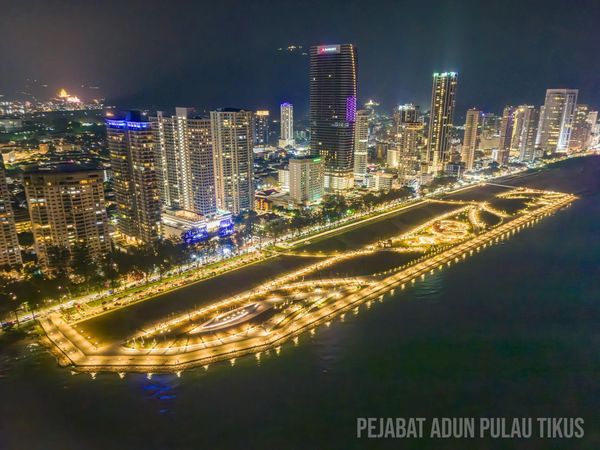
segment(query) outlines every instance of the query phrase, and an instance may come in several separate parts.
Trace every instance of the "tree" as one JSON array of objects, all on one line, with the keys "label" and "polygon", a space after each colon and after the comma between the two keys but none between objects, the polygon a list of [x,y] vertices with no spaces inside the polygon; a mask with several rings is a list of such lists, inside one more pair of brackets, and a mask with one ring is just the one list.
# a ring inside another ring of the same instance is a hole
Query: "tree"
[{"label": "tree", "polygon": [[47,248],[48,265],[56,274],[58,278],[62,278],[66,277],[68,266],[69,268],[70,254],[69,249],[63,246],[51,246]]},{"label": "tree", "polygon": [[72,248],[70,265],[72,273],[83,278],[85,282],[89,282],[98,272],[98,265],[92,258],[89,249],[82,243],[78,243]]}]

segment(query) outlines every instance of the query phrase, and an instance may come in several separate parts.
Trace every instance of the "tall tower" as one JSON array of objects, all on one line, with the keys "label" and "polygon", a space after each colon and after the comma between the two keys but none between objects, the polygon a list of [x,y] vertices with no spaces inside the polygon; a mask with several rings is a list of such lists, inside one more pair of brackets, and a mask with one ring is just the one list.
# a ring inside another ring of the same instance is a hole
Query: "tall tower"
[{"label": "tall tower", "polygon": [[214,182],[213,155],[210,119],[190,116],[191,109],[185,108],[176,108],[176,115],[167,118],[160,110],[150,121],[154,135],[154,141],[156,156],[157,177],[160,190],[162,203],[165,207],[173,209],[181,209],[207,216],[216,214],[216,204]]},{"label": "tall tower", "polygon": [[311,148],[313,155],[322,157],[324,165],[324,177],[325,189],[329,191],[338,191],[352,188],[354,180],[354,132],[356,116],[357,76],[357,50],[353,44],[312,46],[310,52],[310,102]]},{"label": "tall tower", "polygon": [[387,159],[388,165],[398,169],[399,176],[402,181],[408,181],[418,173],[420,169],[420,162],[424,141],[424,124],[420,116],[418,105],[410,104],[399,105],[396,111],[394,111],[394,147],[389,149]]},{"label": "tall tower", "polygon": [[504,108],[500,126],[500,136],[496,161],[501,165],[507,165],[509,160],[510,151],[512,146],[513,133],[515,122],[515,108],[512,106],[507,106]]},{"label": "tall tower", "polygon": [[269,145],[270,119],[270,112],[267,110],[258,110],[255,112],[254,123],[254,145],[258,147],[265,147]]},{"label": "tall tower", "polygon": [[457,85],[457,78],[458,74],[455,72],[447,72],[443,73],[434,73],[433,80],[428,139],[427,157],[426,157],[430,172],[435,174],[441,170],[448,158],[449,138],[449,131],[453,124],[453,117],[455,106],[455,97]]},{"label": "tall tower", "polygon": [[520,162],[531,162],[536,158],[535,149],[535,143],[540,114],[540,110],[531,105],[521,105],[516,108],[514,115],[514,122],[513,135],[510,149],[516,151]]},{"label": "tall tower", "polygon": [[280,105],[280,125],[281,127],[280,132],[279,147],[285,148],[285,147],[294,145],[294,137],[293,114],[293,104],[285,102]]},{"label": "tall tower", "polygon": [[253,173],[253,112],[232,108],[225,108],[210,112],[214,151],[214,159],[215,181],[217,208],[237,214],[245,210],[253,210],[254,200]]},{"label": "tall tower", "polygon": [[161,215],[160,196],[157,178],[155,152],[153,138],[153,134],[150,123],[138,111],[130,111],[121,119],[106,119],[108,143],[113,174],[113,185],[117,209],[118,229],[124,241],[140,242],[146,244],[152,243],[160,237],[160,219]]},{"label": "tall tower", "polygon": [[571,134],[577,101],[578,89],[547,89],[546,94],[545,101],[540,119],[537,141],[540,148],[545,152],[550,153],[567,151]]},{"label": "tall tower", "polygon": [[10,199],[10,196],[6,180],[6,174],[2,157],[0,154],[0,268],[20,266],[22,263],[21,254],[16,231],[15,221]]},{"label": "tall tower", "polygon": [[356,114],[354,148],[354,175],[355,181],[363,182],[367,173],[368,155],[369,122],[370,115],[370,111],[366,110],[359,110]]},{"label": "tall tower", "polygon": [[466,117],[464,135],[462,147],[462,159],[465,164],[466,170],[472,170],[474,165],[475,156],[475,152],[478,148],[481,131],[482,119],[482,111],[475,108],[467,110]]},{"label": "tall tower", "polygon": [[573,125],[569,145],[568,147],[570,152],[576,152],[584,150],[588,146],[591,134],[592,128],[588,120],[589,112],[589,105],[579,104],[576,108],[574,116]]},{"label": "tall tower", "polygon": [[110,239],[108,231],[108,223],[104,197],[103,174],[101,170],[74,164],[66,164],[46,169],[32,168],[24,173],[23,180],[27,199],[38,260],[44,268],[51,270],[57,262],[55,258],[63,251],[72,256],[74,249],[78,246],[87,250],[94,261],[110,252]]}]

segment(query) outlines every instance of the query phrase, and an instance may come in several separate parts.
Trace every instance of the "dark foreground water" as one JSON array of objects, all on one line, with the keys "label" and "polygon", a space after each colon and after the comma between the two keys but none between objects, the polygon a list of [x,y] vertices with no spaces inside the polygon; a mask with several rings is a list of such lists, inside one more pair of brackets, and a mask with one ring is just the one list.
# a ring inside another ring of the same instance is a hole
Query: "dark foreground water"
[{"label": "dark foreground water", "polygon": [[[600,449],[600,157],[568,161],[556,168],[509,182],[573,192],[581,196],[581,200],[510,239],[440,273],[354,317],[319,330],[314,337],[303,337],[298,347],[284,346],[280,356],[270,355],[258,363],[252,358],[239,359],[233,369],[223,364],[184,373],[181,379],[166,374],[148,380],[142,375],[127,375],[123,381],[115,375],[101,375],[95,380],[60,369],[46,352],[17,345],[3,346],[0,385],[0,449],[408,449]],[[584,417],[585,437],[580,440],[356,440],[356,418],[369,416],[414,417]]]}]

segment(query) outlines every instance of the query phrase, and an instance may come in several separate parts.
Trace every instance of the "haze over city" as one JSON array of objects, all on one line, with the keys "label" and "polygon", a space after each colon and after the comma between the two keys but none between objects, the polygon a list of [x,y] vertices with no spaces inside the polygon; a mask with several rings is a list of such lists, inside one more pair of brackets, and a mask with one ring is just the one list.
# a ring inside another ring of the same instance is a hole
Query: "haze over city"
[{"label": "haze over city", "polygon": [[457,71],[462,75],[457,107],[460,113],[473,105],[487,111],[498,111],[506,104],[543,102],[543,88],[577,86],[591,104],[600,104],[595,73],[600,72],[600,61],[594,56],[600,35],[596,20],[597,2],[525,1],[483,2],[437,1],[427,3],[382,1],[276,2],[260,0],[246,3],[229,0],[211,3],[201,2],[107,1],[102,3],[63,1],[27,1],[3,3],[0,25],[0,49],[12,68],[0,73],[0,94],[8,95],[25,89],[25,79],[36,79],[57,89],[63,87],[82,95],[80,85],[98,86],[109,104],[147,109],[166,108],[175,105],[193,106],[208,110],[225,105],[269,110],[285,99],[297,105],[298,118],[306,118],[308,103],[307,57],[300,51],[286,52],[288,45],[301,45],[305,51],[311,45],[332,42],[353,42],[360,51],[359,96],[364,101],[372,97],[387,108],[410,101],[427,106],[431,92],[429,78],[432,72]]},{"label": "haze over city", "polygon": [[600,278],[600,65],[598,55],[600,8],[595,1],[338,1],[144,1],[0,0],[0,313],[0,446],[1,450],[384,449],[592,450],[600,448],[599,282]]}]

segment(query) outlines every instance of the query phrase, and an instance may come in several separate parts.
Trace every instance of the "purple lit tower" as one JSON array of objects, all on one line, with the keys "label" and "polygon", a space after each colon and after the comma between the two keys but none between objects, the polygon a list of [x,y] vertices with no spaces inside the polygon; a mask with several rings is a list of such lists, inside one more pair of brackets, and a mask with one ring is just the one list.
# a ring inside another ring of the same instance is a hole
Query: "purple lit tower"
[{"label": "purple lit tower", "polygon": [[357,50],[353,44],[311,46],[310,57],[310,111],[311,133],[311,150],[314,156],[321,156],[324,162],[325,188],[329,192],[350,189],[353,185],[353,172],[354,132],[356,113],[357,75]]}]

